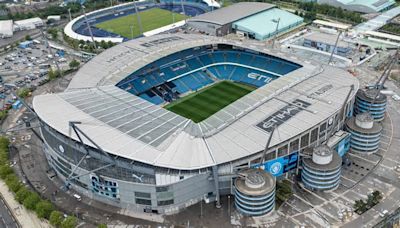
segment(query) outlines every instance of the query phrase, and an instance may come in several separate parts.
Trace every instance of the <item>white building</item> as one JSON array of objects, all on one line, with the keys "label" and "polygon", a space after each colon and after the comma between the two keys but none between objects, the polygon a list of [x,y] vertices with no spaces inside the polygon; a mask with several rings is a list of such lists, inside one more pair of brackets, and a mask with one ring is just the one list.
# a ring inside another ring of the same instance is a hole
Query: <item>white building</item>
[{"label": "white building", "polygon": [[15,21],[14,23],[14,27],[15,27],[14,31],[31,30],[42,26],[44,25],[43,21],[38,17],[34,18],[31,18],[23,20]]},{"label": "white building", "polygon": [[1,21],[0,22],[0,38],[8,38],[13,36],[13,21],[11,20],[3,20]]},{"label": "white building", "polygon": [[48,20],[60,21],[61,20],[61,16],[59,15],[51,15],[47,17],[47,21]]}]

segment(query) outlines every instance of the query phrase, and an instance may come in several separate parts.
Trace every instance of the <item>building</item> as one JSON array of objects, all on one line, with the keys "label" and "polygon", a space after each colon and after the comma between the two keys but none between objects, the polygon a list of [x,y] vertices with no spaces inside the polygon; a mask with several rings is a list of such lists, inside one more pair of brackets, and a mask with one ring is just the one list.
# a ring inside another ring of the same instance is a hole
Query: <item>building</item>
[{"label": "building", "polygon": [[379,149],[381,134],[383,129],[382,125],[375,121],[370,113],[361,113],[347,120],[346,127],[347,131],[351,133],[351,137],[350,144],[352,153],[353,152],[368,154],[377,152]]},{"label": "building", "polygon": [[351,49],[348,43],[343,41],[339,39],[338,44],[337,42],[337,47],[335,48],[336,41],[337,39],[337,35],[330,34],[324,33],[314,32],[304,37],[304,39],[303,46],[317,49],[326,52],[332,53],[333,49],[334,50],[334,54],[342,56],[347,56],[351,50]]},{"label": "building", "polygon": [[331,22],[317,19],[313,21],[313,25],[324,31],[336,33],[339,31],[348,31],[351,27],[352,26],[348,24],[344,24],[335,22]]},{"label": "building", "polygon": [[386,95],[381,93],[378,89],[372,88],[371,89],[361,90],[358,91],[356,96],[355,105],[354,111],[355,115],[363,113],[368,112],[371,114],[375,121],[382,121],[385,117],[386,110],[387,104],[387,97]]},{"label": "building", "polygon": [[[234,194],[237,171],[250,168],[259,168],[276,177],[296,172],[304,149],[322,144],[334,132],[342,128],[345,118],[353,108],[355,92],[359,87],[359,81],[345,70],[326,65],[321,66],[313,62],[303,61],[284,54],[266,50],[264,46],[247,47],[245,43],[218,37],[189,34],[165,34],[131,40],[105,51],[80,68],[64,93],[34,96],[33,107],[41,123],[40,131],[44,141],[44,151],[49,163],[60,179],[85,197],[121,208],[120,213],[145,212],[164,214],[173,214],[201,201],[219,204],[221,195]],[[229,69],[238,73],[229,80],[241,80],[258,84],[257,89],[230,104],[208,118],[198,123],[162,108],[155,95],[151,99],[147,92],[158,86],[167,89],[165,85],[174,86],[177,91],[183,88],[177,84],[185,79],[187,87],[199,85],[212,72]],[[271,135],[271,142],[268,150],[264,152],[266,141]],[[266,77],[267,71],[274,75],[273,79]],[[189,79],[199,74],[197,79]]]},{"label": "building", "polygon": [[61,16],[59,15],[49,15],[47,18],[48,22],[50,20],[56,21],[60,21],[61,20]]},{"label": "building", "polygon": [[13,36],[13,21],[11,20],[1,20],[0,23],[0,38],[9,38]]},{"label": "building", "polygon": [[15,31],[30,30],[38,28],[43,26],[44,24],[42,20],[40,18],[36,17],[37,18],[32,18],[16,21],[15,20],[14,25]]},{"label": "building", "polygon": [[373,31],[365,31],[363,35],[369,40],[380,43],[387,44],[387,45],[400,46],[400,36],[386,33]]},{"label": "building", "polygon": [[271,38],[276,35],[283,33],[295,28],[303,23],[303,18],[300,17],[287,11],[276,8],[273,8],[268,10],[246,18],[240,20],[233,23],[232,27],[236,32],[243,33],[247,36],[254,39],[259,40],[265,40]]},{"label": "building", "polygon": [[384,11],[391,8],[397,2],[394,0],[304,0],[302,1],[312,2],[316,2],[320,4],[327,4],[335,7],[339,7],[346,10],[351,11],[363,13],[376,13]]},{"label": "building", "polygon": [[271,4],[255,2],[242,2],[225,7],[191,18],[187,20],[187,25],[192,28],[200,31],[210,35],[219,36],[223,36],[233,32],[232,24],[237,21],[268,10],[274,8],[275,6]]},{"label": "building", "polygon": [[269,213],[273,211],[275,206],[275,191],[276,187],[275,178],[271,174],[260,169],[249,169],[239,173],[239,177],[235,181],[235,206],[238,210],[241,213],[248,216],[261,216]]},{"label": "building", "polygon": [[312,190],[330,190],[334,189],[339,186],[341,175],[342,159],[337,152],[325,145],[321,145],[312,149],[311,156],[304,156],[302,160],[302,164],[301,179],[304,186]]}]

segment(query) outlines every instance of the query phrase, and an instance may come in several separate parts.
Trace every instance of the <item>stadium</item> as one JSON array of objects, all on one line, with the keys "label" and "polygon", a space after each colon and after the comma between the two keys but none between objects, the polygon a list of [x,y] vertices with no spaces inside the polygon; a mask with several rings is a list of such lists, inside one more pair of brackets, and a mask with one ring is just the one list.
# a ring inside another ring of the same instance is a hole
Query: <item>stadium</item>
[{"label": "stadium", "polygon": [[[143,34],[140,33],[140,27],[135,12],[135,2],[126,3],[90,12],[85,15],[82,15],[70,21],[64,28],[64,33],[69,37],[73,39],[88,41],[92,41],[91,32],[95,41],[110,41],[116,43],[120,43],[127,40],[141,36],[151,35],[155,33],[163,32],[164,30],[173,29],[183,25],[186,18],[199,15],[209,11],[213,8],[218,8],[219,4],[211,0],[192,0],[180,2],[165,0],[157,4],[153,1],[137,1],[136,6],[140,16],[143,27]],[[90,27],[90,31],[86,22],[86,17]]]},{"label": "stadium", "polygon": [[[165,34],[131,40],[113,47],[95,57],[77,72],[66,91],[56,94],[45,94],[34,97],[33,107],[40,120],[45,153],[50,165],[67,186],[88,197],[120,208],[119,213],[125,214],[129,211],[165,214],[174,214],[200,201],[220,203],[220,197],[229,194],[234,195],[237,173],[248,168],[259,167],[267,171],[267,175],[253,173],[251,186],[269,185],[268,189],[258,194],[259,199],[268,198],[260,212],[271,211],[271,198],[275,184],[271,178],[294,174],[301,168],[300,159],[304,150],[324,143],[333,133],[342,128],[346,117],[351,115],[356,93],[359,87],[358,80],[344,70],[327,65],[320,65],[252,44],[216,37],[188,34]],[[236,181],[244,189],[237,204],[249,215],[257,213],[247,204],[259,202],[248,200],[253,191],[240,181]]]}]

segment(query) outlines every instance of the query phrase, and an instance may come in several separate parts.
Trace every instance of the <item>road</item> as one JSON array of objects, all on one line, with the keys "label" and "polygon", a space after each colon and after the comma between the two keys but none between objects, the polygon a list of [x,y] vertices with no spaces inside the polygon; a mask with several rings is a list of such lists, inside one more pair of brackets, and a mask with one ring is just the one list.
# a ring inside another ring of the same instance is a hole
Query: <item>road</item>
[{"label": "road", "polygon": [[382,14],[369,20],[366,22],[360,24],[355,27],[354,30],[359,33],[362,33],[366,31],[373,31],[378,29],[385,25],[389,21],[400,14],[400,6],[398,6],[394,8],[382,13]]},{"label": "road", "polygon": [[0,200],[0,228],[17,228],[19,227],[15,219],[5,203],[1,197]]}]

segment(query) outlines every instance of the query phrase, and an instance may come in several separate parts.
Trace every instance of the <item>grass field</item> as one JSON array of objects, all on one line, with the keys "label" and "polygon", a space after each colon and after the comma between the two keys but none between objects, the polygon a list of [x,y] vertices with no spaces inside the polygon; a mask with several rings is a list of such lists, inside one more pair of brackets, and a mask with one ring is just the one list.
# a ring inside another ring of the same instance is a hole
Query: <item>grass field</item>
[{"label": "grass field", "polygon": [[180,115],[190,119],[197,123],[207,118],[241,97],[249,93],[255,89],[255,88],[245,85],[228,81],[223,81],[210,86],[198,91],[198,92],[191,94],[165,106],[165,108]]},{"label": "grass field", "polygon": [[[173,23],[173,18],[172,14],[176,15],[175,16],[175,22],[183,20],[187,18],[188,16],[172,12],[167,10],[156,8],[151,9],[139,12],[143,28],[143,32],[150,31]],[[111,20],[96,24],[96,27],[122,36],[128,38],[132,38],[131,26],[133,25],[133,37],[136,37],[140,35],[140,30],[136,14],[131,14],[126,16],[121,17]]]}]

